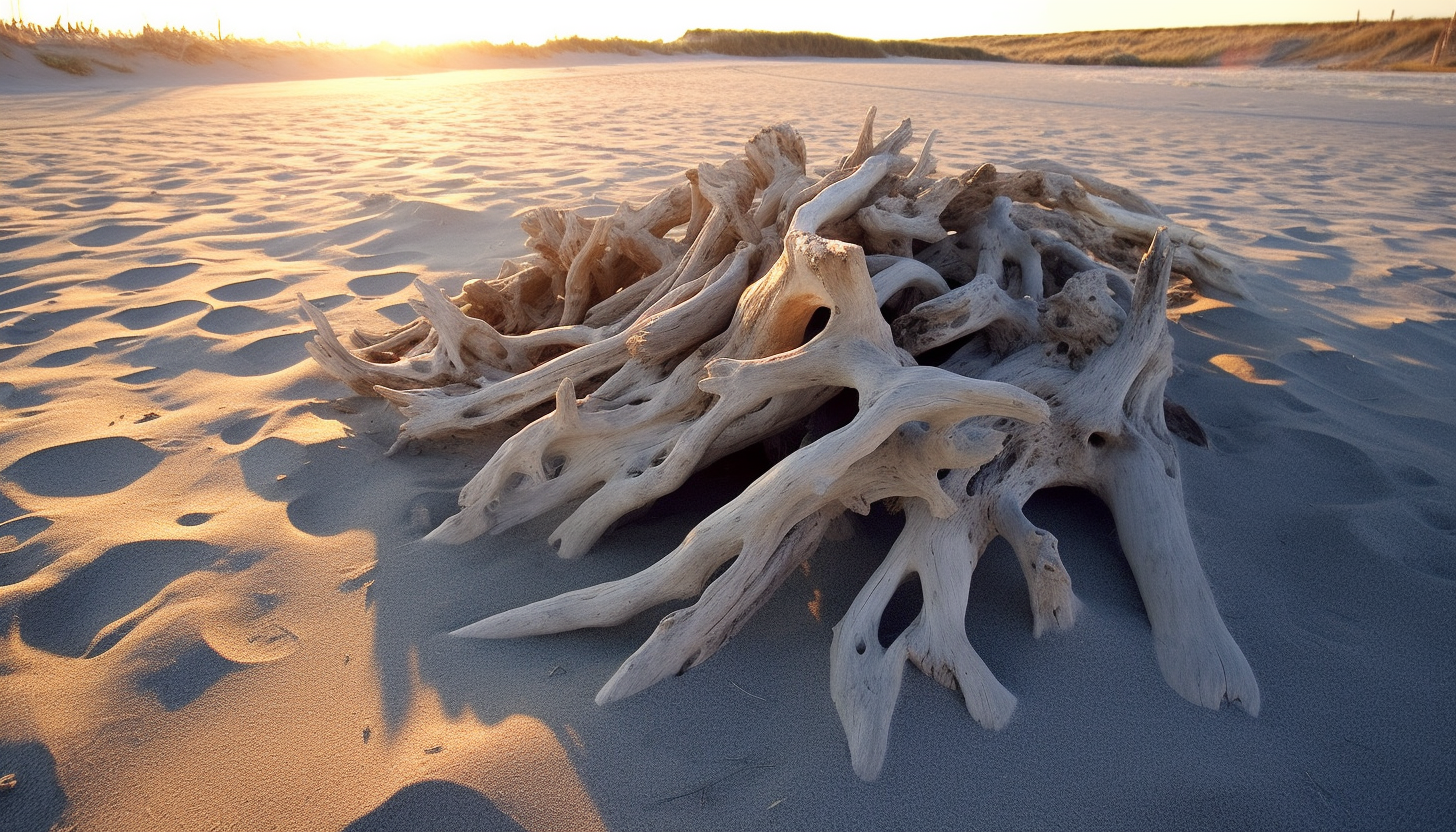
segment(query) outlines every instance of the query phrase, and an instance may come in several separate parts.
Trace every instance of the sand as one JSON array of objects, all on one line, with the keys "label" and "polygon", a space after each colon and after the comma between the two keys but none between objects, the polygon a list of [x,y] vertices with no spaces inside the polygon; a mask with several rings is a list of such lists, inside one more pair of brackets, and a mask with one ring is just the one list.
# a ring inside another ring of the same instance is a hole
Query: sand
[{"label": "sand", "polygon": [[[679,59],[374,78],[180,86],[163,72],[63,82],[15,72],[0,81],[0,615],[0,776],[0,827],[7,830],[838,829],[1450,829],[1456,822],[1456,84],[1449,78],[1263,70],[1124,70],[941,63]],[[973,644],[1020,704],[1006,730],[980,729],[955,695],[909,668],[880,779],[856,779],[827,687],[829,633],[898,531],[898,517],[877,511],[817,556],[712,661],[619,704],[594,706],[593,693],[654,627],[654,614],[621,628],[515,641],[456,640],[442,634],[493,612],[640,570],[752,477],[752,459],[717,465],[579,561],[559,561],[546,543],[552,517],[456,548],[421,543],[492,449],[488,439],[427,445],[386,458],[400,417],[380,400],[355,396],[310,361],[294,297],[301,292],[344,327],[407,321],[414,278],[451,290],[527,252],[514,215],[535,204],[610,207],[656,193],[697,161],[726,159],[763,125],[789,120],[805,136],[815,165],[844,154],[867,106],[940,132],[941,171],[1046,156],[1133,188],[1242,259],[1251,298],[1186,313],[1172,323],[1178,366],[1169,394],[1202,420],[1211,447],[1179,446],[1192,532],[1223,614],[1262,684],[1262,714],[1204,710],[1179,699],[1157,672],[1146,619],[1105,508],[1079,492],[1049,491],[1032,501],[1032,518],[1057,534],[1085,612],[1072,631],[1034,639],[1020,575],[1007,547],[994,548],[978,570],[967,622]]]}]

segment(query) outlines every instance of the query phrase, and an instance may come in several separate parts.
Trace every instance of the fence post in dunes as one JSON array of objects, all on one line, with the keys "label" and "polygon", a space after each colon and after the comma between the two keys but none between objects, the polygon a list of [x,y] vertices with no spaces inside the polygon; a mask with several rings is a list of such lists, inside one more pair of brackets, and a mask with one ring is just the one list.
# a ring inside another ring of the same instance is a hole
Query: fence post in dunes
[{"label": "fence post in dunes", "polygon": [[1456,14],[1453,14],[1452,19],[1438,38],[1434,47],[1431,62],[1432,67],[1438,66],[1440,58],[1448,46],[1454,31],[1456,31]]}]

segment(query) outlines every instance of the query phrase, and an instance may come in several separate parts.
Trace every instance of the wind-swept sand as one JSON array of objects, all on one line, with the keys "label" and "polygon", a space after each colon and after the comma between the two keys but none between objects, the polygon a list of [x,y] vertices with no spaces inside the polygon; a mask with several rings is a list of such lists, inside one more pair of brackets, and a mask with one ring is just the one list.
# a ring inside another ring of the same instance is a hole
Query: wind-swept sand
[{"label": "wind-swept sand", "polygon": [[[1449,78],[1283,71],[1106,70],[977,64],[687,61],[205,87],[148,86],[150,78],[60,92],[14,78],[0,94],[0,589],[0,777],[0,829],[411,829],[1450,828],[1456,823],[1456,182],[1456,87]],[[845,153],[870,104],[886,126],[905,116],[940,133],[941,171],[1051,157],[1136,190],[1245,260],[1251,299],[1182,315],[1172,326],[1180,370],[1169,393],[1202,420],[1212,447],[1179,444],[1193,534],[1225,619],[1260,678],[1262,715],[1203,710],[1180,699],[1158,674],[1146,619],[1105,510],[1091,498],[1060,491],[1033,500],[1032,518],[1056,533],[1085,612],[1071,632],[1034,639],[1019,570],[1007,548],[994,549],[978,570],[967,622],[973,644],[1020,704],[1005,731],[980,729],[955,695],[908,669],[882,776],[857,781],[827,687],[829,632],[893,538],[899,519],[878,511],[789,580],[737,638],[704,666],[604,709],[591,696],[654,626],[654,615],[618,629],[516,641],[452,640],[443,633],[491,613],[641,569],[752,476],[751,458],[719,465],[575,562],[557,560],[546,543],[551,518],[458,548],[418,540],[451,513],[458,488],[491,452],[488,443],[445,443],[386,458],[399,417],[379,399],[356,397],[308,360],[296,292],[347,326],[407,321],[414,277],[451,290],[526,251],[513,215],[534,204],[611,206],[658,192],[698,161],[728,158],[763,125],[793,122],[821,165]]]}]

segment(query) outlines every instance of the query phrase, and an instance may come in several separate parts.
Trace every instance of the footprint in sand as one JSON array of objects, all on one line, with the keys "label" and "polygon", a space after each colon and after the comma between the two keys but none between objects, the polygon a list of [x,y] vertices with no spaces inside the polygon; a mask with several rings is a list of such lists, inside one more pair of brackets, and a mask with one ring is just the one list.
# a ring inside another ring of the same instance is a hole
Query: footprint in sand
[{"label": "footprint in sand", "polygon": [[382,268],[398,268],[413,262],[419,262],[419,252],[390,252],[390,254],[374,254],[359,256],[339,264],[346,271],[373,271]]},{"label": "footprint in sand", "polygon": [[313,332],[307,332],[266,337],[250,343],[228,355],[219,370],[235,376],[250,377],[270,374],[298,364],[309,358],[305,345],[313,340]]},{"label": "footprint in sand", "polygon": [[[230,445],[240,445],[252,438],[266,423],[270,417],[266,414],[234,421],[221,429],[218,434],[223,441]],[[213,425],[208,429],[216,429]]]},{"label": "footprint in sand", "polygon": [[410,323],[419,317],[419,313],[408,303],[398,303],[375,310],[376,313],[395,324],[400,325]]},{"label": "footprint in sand", "polygon": [[1280,233],[1298,240],[1313,243],[1324,243],[1336,237],[1331,233],[1314,230],[1304,226],[1293,226],[1285,228],[1277,229]]},{"label": "footprint in sand", "polygon": [[69,366],[79,363],[99,352],[96,347],[81,347],[56,352],[45,356],[32,363],[31,367],[44,368],[51,368]]},{"label": "footprint in sand", "polygon": [[88,307],[84,308],[35,313],[0,329],[0,343],[19,345],[36,343],[65,328],[89,318],[102,311],[102,307]]},{"label": "footprint in sand", "polygon": [[206,292],[209,296],[217,300],[227,302],[243,302],[264,299],[277,294],[287,288],[288,284],[275,278],[260,278],[228,284]]},{"label": "footprint in sand", "polygon": [[1393,484],[1382,468],[1365,451],[1350,443],[1326,434],[1297,429],[1279,429],[1268,432],[1253,452],[1263,459],[1301,460],[1300,464],[1272,466],[1260,463],[1266,486],[1273,493],[1288,494],[1298,504],[1330,506],[1370,503],[1387,498],[1393,490]]},{"label": "footprint in sand", "polygon": [[51,398],[38,390],[34,389],[20,388],[9,382],[0,382],[0,406],[10,409],[23,410],[37,407],[51,400]]},{"label": "footprint in sand", "polygon": [[60,497],[95,496],[120,490],[144,476],[159,464],[164,455],[142,443],[126,437],[115,436],[58,445],[28,454],[1,471],[0,475],[13,482],[29,493],[39,496]]},{"label": "footprint in sand", "polygon": [[224,335],[240,335],[270,329],[295,320],[292,315],[285,317],[267,313],[249,306],[235,306],[217,309],[202,317],[198,323],[198,328],[207,332]]},{"label": "footprint in sand", "polygon": [[194,300],[180,300],[159,305],[125,309],[112,315],[107,318],[131,330],[142,330],[162,325],[191,315],[210,308],[208,304]]},{"label": "footprint in sand", "polygon": [[341,264],[342,268],[348,271],[357,272],[396,268],[402,265],[418,262],[420,255],[414,252],[395,252],[389,253],[359,256]]},{"label": "footprint in sand", "polygon": [[447,780],[427,780],[402,787],[382,804],[346,827],[343,832],[387,832],[391,830],[412,828],[473,829],[485,832],[512,832],[525,829],[494,804],[488,797],[469,787]]},{"label": "footprint in sand", "polygon": [[6,832],[48,832],[53,829],[65,828],[61,821],[69,801],[59,781],[54,757],[46,746],[38,742],[0,742],[0,777],[13,776],[13,787],[0,794],[0,818],[4,819]]},{"label": "footprint in sand", "polygon": [[108,247],[127,242],[150,231],[164,227],[160,224],[150,223],[138,224],[107,224],[69,238],[69,242],[82,247]]},{"label": "footprint in sand", "polygon": [[153,367],[116,377],[114,380],[122,383],[136,385],[146,384],[174,377],[180,373]]},{"label": "footprint in sand", "polygon": [[340,295],[333,295],[322,297],[317,299],[307,298],[308,302],[317,308],[322,311],[329,311],[344,305],[356,299],[354,295],[344,294]]},{"label": "footprint in sand", "polygon": [[42,235],[28,235],[24,236],[11,236],[0,238],[0,254],[7,254],[49,241],[54,237]]},{"label": "footprint in sand", "polygon": [[[24,515],[0,522],[0,587],[17,583],[30,577],[60,556],[61,552],[54,547],[41,542],[33,542],[34,538],[53,525],[53,521],[45,517],[33,515]],[[0,502],[14,505],[0,496]]]},{"label": "footprint in sand", "polygon": [[134,613],[175,580],[196,571],[229,572],[241,571],[259,560],[259,553],[235,552],[221,546],[193,540],[141,540],[113,547],[48,589],[22,602],[17,612],[21,635],[27,644],[55,654],[73,657],[98,655],[110,649],[145,617],[139,616],[112,627]]},{"label": "footprint in sand", "polygon": [[103,283],[120,289],[130,291],[153,288],[170,283],[193,274],[203,266],[199,263],[180,263],[169,265],[139,267],[126,270],[106,278]]},{"label": "footprint in sand", "polygon": [[392,272],[383,274],[369,275],[351,280],[346,284],[350,291],[362,298],[382,297],[399,291],[411,285],[418,275],[407,272]]},{"label": "footprint in sand", "polygon": [[246,669],[249,665],[233,661],[221,655],[205,643],[199,643],[181,653],[170,665],[142,676],[137,682],[138,687],[152,693],[166,711],[177,711],[199,698],[205,691],[228,674]]}]

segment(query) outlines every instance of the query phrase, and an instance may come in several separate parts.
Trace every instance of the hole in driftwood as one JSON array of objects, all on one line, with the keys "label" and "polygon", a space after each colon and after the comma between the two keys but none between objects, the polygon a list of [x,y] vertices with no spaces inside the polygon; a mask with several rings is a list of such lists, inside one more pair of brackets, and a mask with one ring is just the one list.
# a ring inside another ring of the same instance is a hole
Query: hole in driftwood
[{"label": "hole in driftwood", "polygon": [[1100,432],[1094,432],[1089,435],[1087,441],[1090,446],[1094,448],[1100,448],[1105,446],[1107,442],[1107,436]]},{"label": "hole in driftwood", "polygon": [[923,593],[918,575],[911,573],[896,589],[881,614],[877,635],[881,646],[887,648],[905,631],[920,613],[923,606]]},{"label": "hole in driftwood", "polygon": [[705,583],[705,586],[711,584],[729,570],[738,557],[738,554],[734,556],[721,564],[716,568]]},{"label": "hole in driftwood", "polygon": [[806,344],[825,329],[830,319],[831,311],[828,307],[819,307],[814,312],[806,325],[803,337],[800,342],[801,346]]},{"label": "hole in driftwood", "polygon": [[940,346],[932,348],[916,356],[916,363],[922,366],[940,366],[944,364],[953,356],[974,342],[979,341],[983,348],[985,339],[981,332],[977,332],[962,336]]}]

